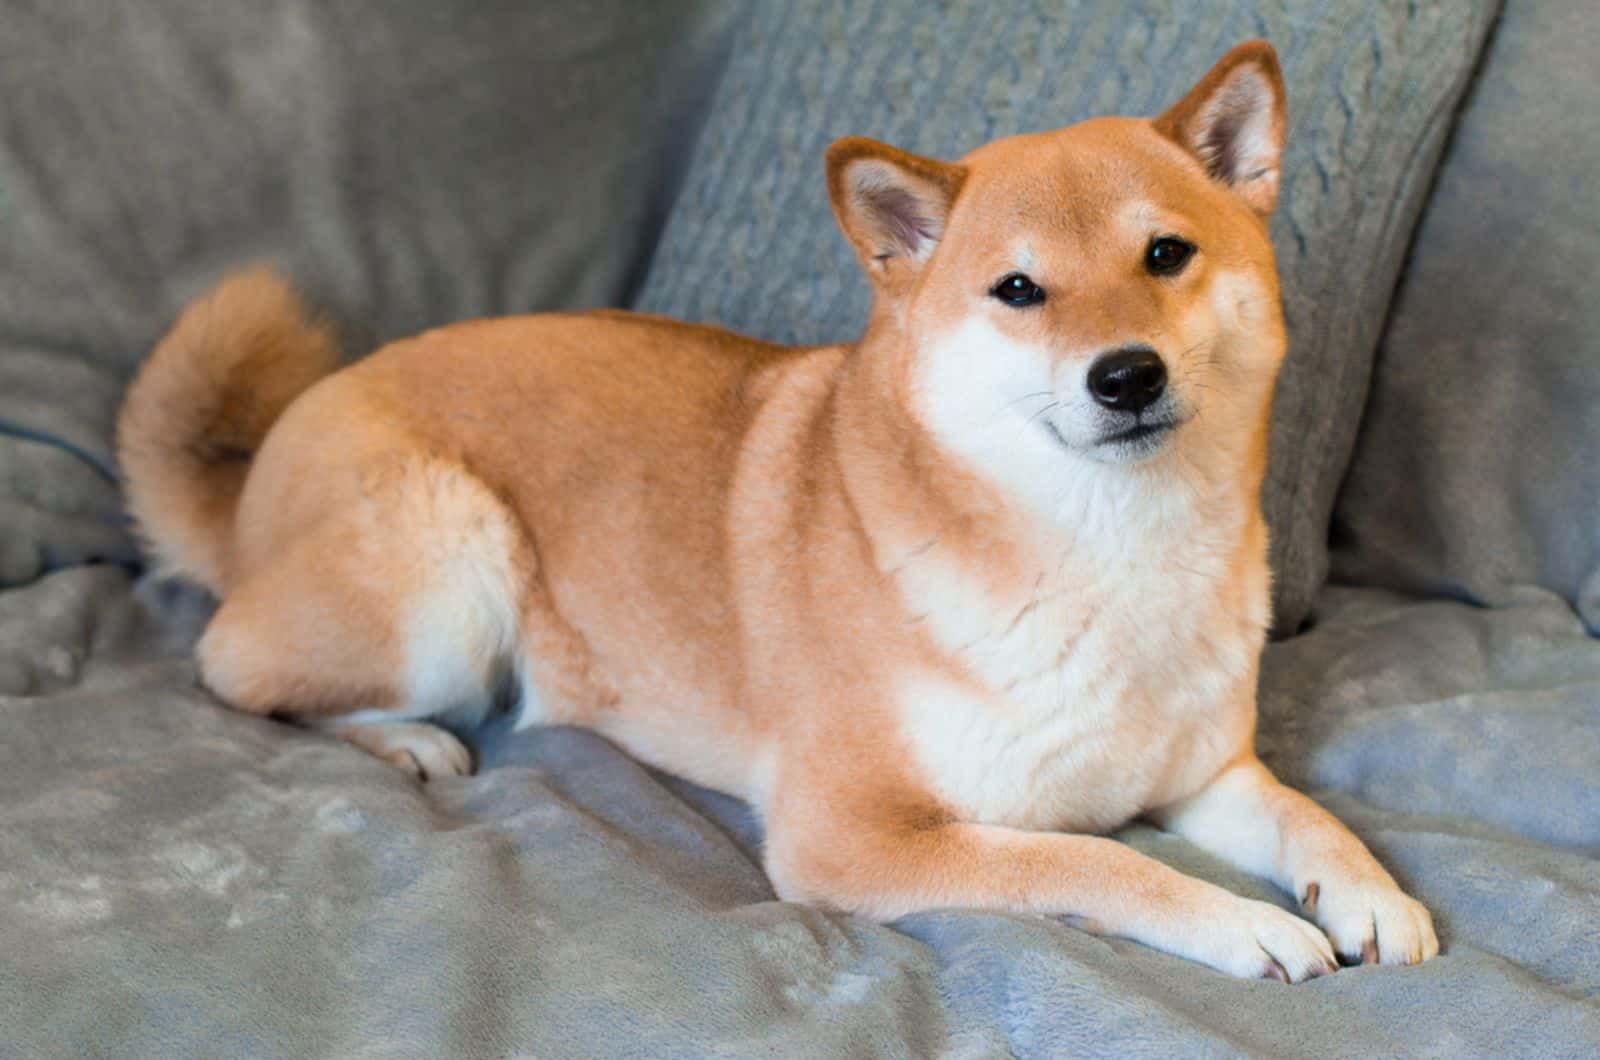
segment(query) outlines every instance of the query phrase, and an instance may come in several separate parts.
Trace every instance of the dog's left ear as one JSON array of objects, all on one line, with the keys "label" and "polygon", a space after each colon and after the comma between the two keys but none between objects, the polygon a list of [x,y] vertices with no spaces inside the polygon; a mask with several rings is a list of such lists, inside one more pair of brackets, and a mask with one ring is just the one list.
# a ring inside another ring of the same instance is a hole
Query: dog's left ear
[{"label": "dog's left ear", "polygon": [[915,155],[870,139],[853,137],[833,142],[826,154],[827,178],[833,209],[839,224],[869,275],[882,287],[895,288],[917,273],[941,238],[966,172],[962,166]]},{"label": "dog's left ear", "polygon": [[1235,47],[1182,99],[1153,122],[1156,130],[1186,148],[1202,162],[1211,176],[1234,191],[1264,218],[1274,210],[1279,192],[1281,156],[1287,129],[1287,106],[1283,76],[1275,50],[1266,40],[1252,40]]}]

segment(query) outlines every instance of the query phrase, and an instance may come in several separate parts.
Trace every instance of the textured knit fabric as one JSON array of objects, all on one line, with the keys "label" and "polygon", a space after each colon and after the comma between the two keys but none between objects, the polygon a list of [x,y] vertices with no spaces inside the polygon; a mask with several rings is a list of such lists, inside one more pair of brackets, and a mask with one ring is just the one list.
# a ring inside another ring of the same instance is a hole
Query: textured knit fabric
[{"label": "textured knit fabric", "polygon": [[834,137],[865,134],[923,154],[952,158],[1002,135],[1052,128],[1101,114],[1153,115],[1180,97],[1231,45],[1263,35],[1278,46],[1288,79],[1292,124],[1280,208],[1273,224],[1293,345],[1276,404],[1266,505],[1273,541],[1278,629],[1292,632],[1324,575],[1328,517],[1356,432],[1373,352],[1396,274],[1453,113],[1498,4],[1490,2],[1402,3],[1304,0],[1207,4],[1075,0],[1022,4],[804,1],[762,5],[742,35],[647,282],[641,306],[791,343],[829,343],[856,338],[865,320],[869,290],[827,207],[821,154]]},{"label": "textured knit fabric", "polygon": [[1500,605],[1516,585],[1542,585],[1575,602],[1593,631],[1600,631],[1600,328],[1600,12],[1590,0],[1521,0],[1509,4],[1489,61],[1462,120],[1419,234],[1419,250],[1396,300],[1391,326],[1381,348],[1361,442],[1337,510],[1336,576]]}]

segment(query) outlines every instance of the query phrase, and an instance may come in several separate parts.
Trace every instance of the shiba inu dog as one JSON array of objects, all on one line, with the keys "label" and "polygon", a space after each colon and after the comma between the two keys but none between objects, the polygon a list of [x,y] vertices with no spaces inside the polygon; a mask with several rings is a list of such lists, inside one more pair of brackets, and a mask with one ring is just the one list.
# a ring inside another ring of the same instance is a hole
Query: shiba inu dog
[{"label": "shiba inu dog", "polygon": [[[1260,507],[1271,396],[1286,342],[1267,220],[1277,199],[1287,108],[1276,54],[1260,40],[1233,49],[1188,95],[1154,120],[1107,118],[988,144],[955,163],[922,158],[863,138],[835,142],[825,160],[834,213],[876,291],[870,324],[857,344],[796,350],[660,318],[608,311],[466,322],[395,343],[341,371],[334,338],[276,274],[258,269],[231,278],[183,314],[133,384],[118,429],[130,505],[158,563],[209,586],[222,600],[197,649],[201,679],[233,708],[315,725],[425,779],[470,772],[469,752],[436,721],[473,722],[508,688],[523,723],[587,725],[649,763],[750,800],[766,822],[765,864],[779,896],[886,919],[941,906],[1051,913],[1234,973],[1299,981],[1352,961],[1414,964],[1438,952],[1430,916],[1327,811],[1276,781],[1254,756],[1256,670],[1270,616],[1267,538]],[[1100,834],[1142,816],[1291,891],[1309,920],[1190,878]]]}]

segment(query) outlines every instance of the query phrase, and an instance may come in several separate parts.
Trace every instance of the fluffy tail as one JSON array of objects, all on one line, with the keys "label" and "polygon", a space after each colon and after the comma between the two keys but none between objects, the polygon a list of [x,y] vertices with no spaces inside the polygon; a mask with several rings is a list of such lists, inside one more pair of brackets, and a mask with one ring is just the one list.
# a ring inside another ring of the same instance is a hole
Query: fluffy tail
[{"label": "fluffy tail", "polygon": [[339,366],[338,346],[331,328],[311,315],[285,278],[269,268],[259,267],[232,275],[187,309],[156,347],[131,386],[119,416],[117,445],[129,507],[155,564],[165,571],[183,574],[220,593],[225,583],[235,512],[252,457],[274,422],[298,395]]}]

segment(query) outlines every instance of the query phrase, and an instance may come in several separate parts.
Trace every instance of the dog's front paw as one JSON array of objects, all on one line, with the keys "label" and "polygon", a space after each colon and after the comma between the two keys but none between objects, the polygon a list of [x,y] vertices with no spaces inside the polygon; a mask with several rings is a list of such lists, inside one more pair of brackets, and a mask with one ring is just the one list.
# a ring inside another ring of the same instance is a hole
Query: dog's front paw
[{"label": "dog's front paw", "polygon": [[1348,964],[1416,964],[1438,955],[1439,947],[1429,910],[1387,879],[1342,881],[1334,877],[1311,881],[1300,889],[1301,906],[1331,938],[1343,961]]},{"label": "dog's front paw", "polygon": [[1316,926],[1276,906],[1229,895],[1230,901],[1215,915],[1207,917],[1195,925],[1198,930],[1192,946],[1181,947],[1184,955],[1229,974],[1243,978],[1270,978],[1285,982],[1299,982],[1335,971],[1338,964],[1328,938]]}]

